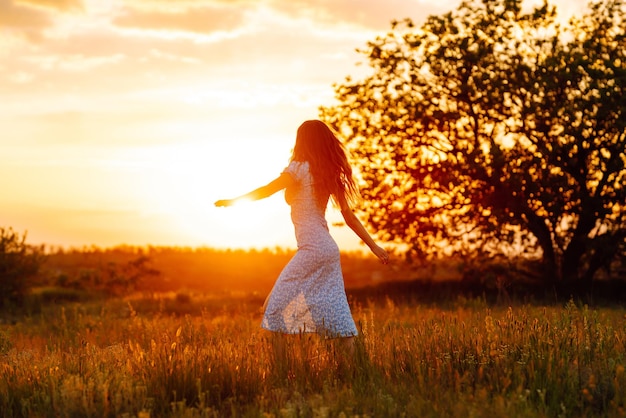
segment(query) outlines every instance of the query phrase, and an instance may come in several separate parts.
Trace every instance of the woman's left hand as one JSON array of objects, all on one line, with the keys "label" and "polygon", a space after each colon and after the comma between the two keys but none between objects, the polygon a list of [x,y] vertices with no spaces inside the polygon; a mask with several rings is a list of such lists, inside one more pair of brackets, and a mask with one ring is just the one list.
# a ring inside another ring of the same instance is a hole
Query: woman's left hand
[{"label": "woman's left hand", "polygon": [[383,264],[388,264],[389,260],[389,255],[385,249],[377,245],[370,249],[380,260]]}]

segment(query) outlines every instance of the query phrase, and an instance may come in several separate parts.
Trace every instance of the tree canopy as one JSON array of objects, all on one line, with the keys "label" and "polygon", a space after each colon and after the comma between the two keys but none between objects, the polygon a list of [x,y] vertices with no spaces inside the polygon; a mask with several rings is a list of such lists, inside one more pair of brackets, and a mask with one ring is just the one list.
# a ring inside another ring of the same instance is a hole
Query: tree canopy
[{"label": "tree canopy", "polygon": [[545,274],[555,280],[589,282],[600,268],[607,268],[626,253],[626,113],[626,13],[622,0],[606,0],[590,5],[585,15],[561,24],[555,7],[547,3],[526,12],[520,0],[477,0],[463,2],[456,10],[441,16],[430,16],[419,29],[410,19],[393,23],[389,33],[368,43],[361,52],[369,59],[370,75],[335,85],[337,104],[319,109],[322,118],[344,137],[361,175],[364,215],[383,241],[408,244],[408,255],[413,258],[426,258],[442,254],[537,257],[543,262]]}]

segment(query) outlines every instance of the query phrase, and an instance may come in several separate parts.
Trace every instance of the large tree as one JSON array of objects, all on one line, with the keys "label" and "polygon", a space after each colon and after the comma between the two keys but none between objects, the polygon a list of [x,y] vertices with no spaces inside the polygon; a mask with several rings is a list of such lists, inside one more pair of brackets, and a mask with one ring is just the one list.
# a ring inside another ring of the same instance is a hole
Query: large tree
[{"label": "large tree", "polygon": [[420,29],[409,20],[394,22],[389,33],[370,42],[361,52],[367,56],[371,70],[369,76],[335,85],[337,104],[319,109],[322,117],[346,139],[363,179],[363,212],[381,239],[408,244],[408,255],[421,258],[441,254],[533,255],[543,261],[546,276],[565,283],[589,283],[599,269],[624,256],[626,235],[626,96],[626,14],[621,0],[607,0],[590,6],[585,17],[560,24],[555,7],[548,4],[525,12],[519,0],[477,0],[462,3],[456,11],[440,16],[430,16]]}]

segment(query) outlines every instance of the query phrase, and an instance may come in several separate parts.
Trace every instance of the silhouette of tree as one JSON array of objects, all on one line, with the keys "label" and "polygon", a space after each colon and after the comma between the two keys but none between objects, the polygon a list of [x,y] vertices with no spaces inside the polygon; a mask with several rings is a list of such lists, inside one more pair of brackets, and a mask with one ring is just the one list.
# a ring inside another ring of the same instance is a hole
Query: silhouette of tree
[{"label": "silhouette of tree", "polygon": [[345,138],[363,179],[363,212],[382,240],[408,244],[408,257],[426,258],[441,254],[505,256],[522,255],[540,258],[547,277],[565,284],[590,283],[599,268],[608,268],[613,260],[624,258],[626,233],[625,151],[626,135],[626,14],[622,0],[607,0],[590,6],[586,15],[565,25],[558,22],[556,8],[547,3],[525,13],[520,0],[486,0],[464,2],[455,12],[429,17],[420,29],[409,20],[393,22],[391,32],[368,43],[362,53],[366,55],[372,72],[361,80],[346,79],[344,83],[334,85],[338,104],[320,109],[321,117]]}]

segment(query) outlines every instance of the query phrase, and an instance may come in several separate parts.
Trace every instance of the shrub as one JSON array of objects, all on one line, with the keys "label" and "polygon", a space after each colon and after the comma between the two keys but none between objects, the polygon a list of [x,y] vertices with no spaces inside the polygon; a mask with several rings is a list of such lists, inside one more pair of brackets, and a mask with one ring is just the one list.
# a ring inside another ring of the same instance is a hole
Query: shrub
[{"label": "shrub", "polygon": [[21,236],[10,228],[0,228],[0,309],[10,304],[20,305],[25,294],[29,288],[28,280],[38,272],[43,259],[43,248],[33,246],[25,243],[26,237],[26,232]]}]

